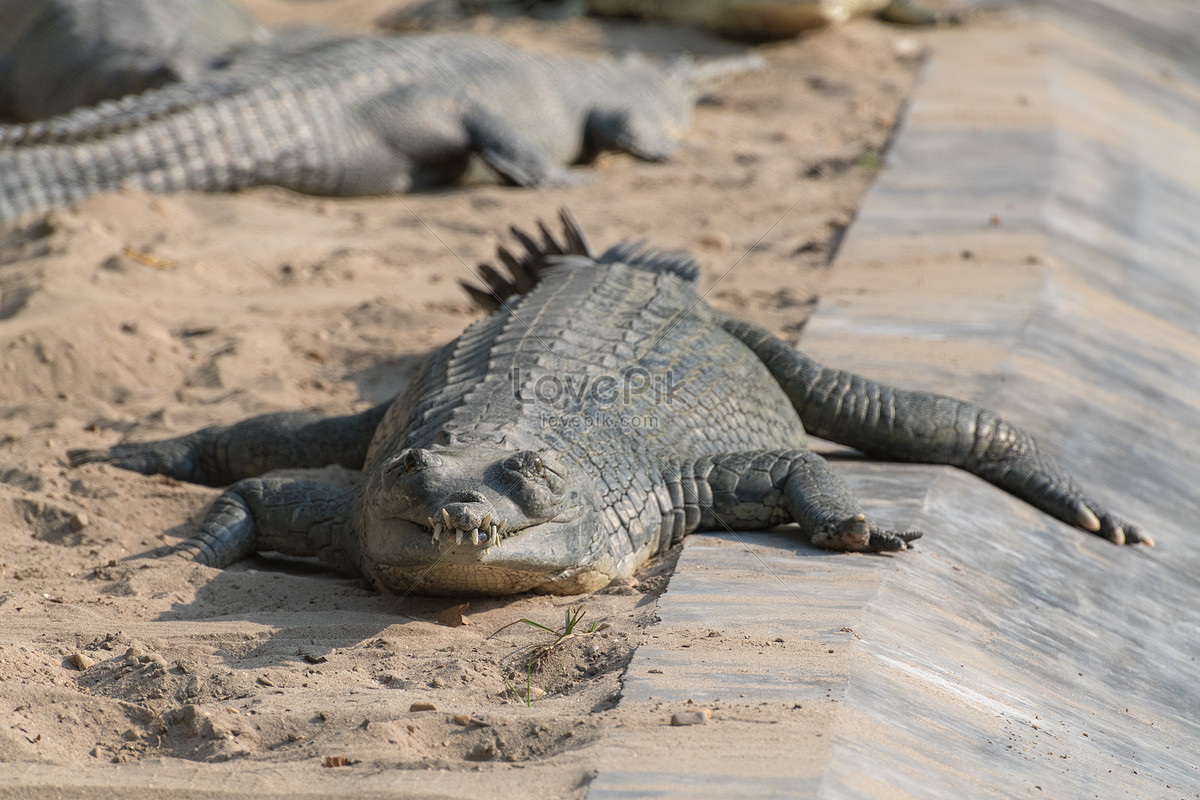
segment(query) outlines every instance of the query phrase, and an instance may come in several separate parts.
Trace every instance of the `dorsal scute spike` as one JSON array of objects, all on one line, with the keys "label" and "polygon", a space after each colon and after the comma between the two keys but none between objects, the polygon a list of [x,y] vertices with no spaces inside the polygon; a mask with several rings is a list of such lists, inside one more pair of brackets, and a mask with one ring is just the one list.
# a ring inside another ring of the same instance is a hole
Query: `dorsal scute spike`
[{"label": "dorsal scute spike", "polygon": [[486,263],[480,263],[478,268],[488,286],[500,286],[509,287],[513,285],[511,281],[502,273],[491,265]]},{"label": "dorsal scute spike", "polygon": [[694,287],[699,277],[699,265],[689,255],[666,253],[641,241],[618,243],[597,258],[577,222],[567,209],[561,208],[558,214],[562,227],[561,239],[541,220],[536,223],[541,242],[515,226],[510,228],[511,234],[527,252],[519,257],[502,245],[497,248],[496,257],[509,274],[489,265],[480,265],[479,276],[483,286],[473,285],[467,290],[471,297],[486,310],[495,310],[511,297],[527,293],[535,287],[545,270],[557,266],[573,269],[620,263],[639,270],[673,274]]},{"label": "dorsal scute spike", "polygon": [[536,283],[536,276],[531,269],[529,264],[516,257],[504,247],[500,246],[497,250],[497,256],[507,268],[512,279],[511,283],[517,293],[524,293],[530,290]]},{"label": "dorsal scute spike", "polygon": [[599,256],[598,260],[602,263],[619,263],[632,264],[647,255],[653,253],[653,248],[648,247],[647,240],[625,240],[610,247]]},{"label": "dorsal scute spike", "polygon": [[499,309],[502,303],[493,292],[482,289],[465,280],[460,279],[458,283],[467,293],[470,298],[478,305],[486,311],[491,312]]},{"label": "dorsal scute spike", "polygon": [[559,218],[563,226],[565,238],[567,242],[565,253],[593,258],[594,254],[581,228],[568,209],[564,207],[559,209]]},{"label": "dorsal scute spike", "polygon": [[516,284],[501,272],[488,264],[480,264],[479,269],[486,287],[495,295],[505,297],[520,293]]},{"label": "dorsal scute spike", "polygon": [[538,220],[537,224],[543,240],[542,245],[542,252],[547,255],[564,255],[564,250],[555,239],[551,232],[543,221]]},{"label": "dorsal scute spike", "polygon": [[527,251],[527,260],[534,264],[539,256],[543,254],[541,246],[531,237],[522,230],[515,226],[511,226],[510,231],[511,235],[518,240]]}]

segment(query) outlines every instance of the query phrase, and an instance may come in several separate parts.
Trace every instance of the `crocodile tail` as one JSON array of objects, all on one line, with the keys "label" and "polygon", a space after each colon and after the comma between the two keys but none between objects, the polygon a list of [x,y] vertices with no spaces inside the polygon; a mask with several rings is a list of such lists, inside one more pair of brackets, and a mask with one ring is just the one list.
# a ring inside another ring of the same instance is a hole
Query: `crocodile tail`
[{"label": "crocodile tail", "polygon": [[688,80],[694,91],[701,93],[715,90],[735,79],[745,74],[764,71],[767,67],[767,63],[758,53],[748,52],[743,54],[719,58],[700,64],[691,65],[688,71]]},{"label": "crocodile tail", "polygon": [[621,264],[646,271],[673,273],[694,287],[698,281],[701,268],[689,255],[665,253],[656,248],[648,247],[644,241],[622,242],[611,247],[599,256],[595,255],[577,222],[566,208],[559,210],[559,217],[563,227],[562,240],[557,239],[547,226],[539,220],[540,242],[515,226],[509,230],[526,250],[525,256],[518,257],[502,245],[497,250],[497,257],[508,273],[488,264],[480,264],[477,271],[478,285],[461,279],[458,283],[478,305],[488,312],[496,310],[509,298],[527,293],[537,284],[543,271],[572,257],[578,257],[599,264]]}]

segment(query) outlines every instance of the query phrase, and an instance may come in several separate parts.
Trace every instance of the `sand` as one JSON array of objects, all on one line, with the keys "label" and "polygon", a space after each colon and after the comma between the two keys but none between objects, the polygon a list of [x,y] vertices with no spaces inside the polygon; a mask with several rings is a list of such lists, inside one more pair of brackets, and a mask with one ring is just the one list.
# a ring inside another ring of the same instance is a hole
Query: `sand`
[{"label": "sand", "polygon": [[[190,534],[217,490],[95,465],[70,469],[66,449],[169,436],[259,413],[309,407],[332,413],[357,412],[396,393],[422,357],[480,316],[456,284],[501,243],[510,224],[527,226],[567,205],[597,246],[631,237],[690,252],[702,263],[707,300],[796,341],[817,298],[835,246],[875,173],[919,67],[928,34],[861,21],[761,49],[770,70],[740,78],[703,100],[681,152],[667,164],[645,164],[617,155],[577,169],[578,184],[539,191],[485,185],[400,197],[325,199],[265,187],[233,195],[152,196],[134,191],[95,197],[0,235],[0,762],[0,796],[19,795],[192,797],[231,794],[579,797],[594,773],[630,757],[617,733],[681,731],[693,759],[711,747],[751,746],[763,721],[811,743],[824,721],[822,709],[742,709],[731,727],[671,728],[671,716],[696,709],[619,703],[623,670],[634,648],[654,637],[655,602],[670,572],[670,554],[635,579],[590,596],[472,599],[379,596],[362,581],[303,562],[256,557],[224,571],[142,556]],[[663,54],[686,49],[700,56],[739,52],[739,46],[668,26],[483,20],[463,25],[532,47],[597,54],[634,47]],[[366,31],[392,5],[381,0],[255,1],[246,6],[269,26],[302,22]],[[521,620],[559,629],[571,608],[585,611],[576,636],[547,650],[556,637]],[[693,631],[709,649],[770,646]],[[657,756],[674,769],[678,741],[664,734]],[[330,468],[319,477],[348,482],[354,473]]]}]

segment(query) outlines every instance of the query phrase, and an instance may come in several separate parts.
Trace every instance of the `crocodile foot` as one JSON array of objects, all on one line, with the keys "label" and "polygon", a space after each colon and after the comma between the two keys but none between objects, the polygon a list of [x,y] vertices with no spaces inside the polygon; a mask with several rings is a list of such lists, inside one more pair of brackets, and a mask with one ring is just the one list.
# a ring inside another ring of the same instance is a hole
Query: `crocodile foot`
[{"label": "crocodile foot", "polygon": [[920,531],[893,532],[881,529],[866,520],[865,516],[860,513],[842,521],[835,527],[822,528],[813,535],[812,543],[817,546],[831,550],[865,552],[890,552],[908,549],[909,543],[922,536]]}]

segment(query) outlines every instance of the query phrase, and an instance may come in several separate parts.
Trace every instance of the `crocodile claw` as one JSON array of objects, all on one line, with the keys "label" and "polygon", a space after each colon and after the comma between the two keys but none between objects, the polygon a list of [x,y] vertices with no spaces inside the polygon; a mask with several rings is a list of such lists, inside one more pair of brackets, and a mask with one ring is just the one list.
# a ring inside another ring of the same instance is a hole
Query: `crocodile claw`
[{"label": "crocodile claw", "polygon": [[812,543],[817,546],[833,550],[863,552],[890,552],[908,549],[909,543],[923,535],[918,531],[894,532],[883,530],[870,523],[862,513],[857,513],[833,527],[828,527],[818,531],[813,535]]}]

